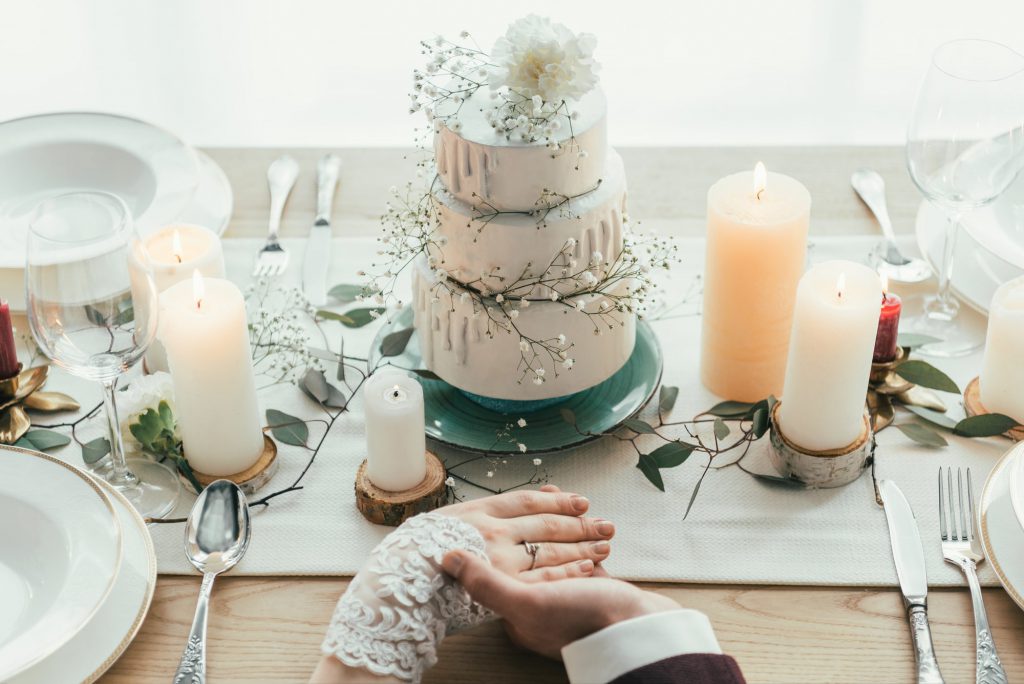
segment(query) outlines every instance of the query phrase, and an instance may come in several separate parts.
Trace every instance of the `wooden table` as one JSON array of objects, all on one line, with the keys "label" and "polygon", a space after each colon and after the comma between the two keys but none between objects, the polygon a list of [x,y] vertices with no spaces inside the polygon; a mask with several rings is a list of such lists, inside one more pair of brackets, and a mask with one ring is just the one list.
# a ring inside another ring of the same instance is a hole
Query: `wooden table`
[{"label": "wooden table", "polygon": [[[709,615],[724,650],[737,658],[749,682],[910,682],[913,676],[910,639],[899,592],[894,589],[871,589],[651,584],[646,586]],[[628,174],[630,212],[644,227],[683,236],[703,235],[706,189],[718,178],[763,160],[769,168],[801,178],[813,196],[811,231],[813,236],[877,233],[877,228],[848,185],[851,171],[863,165],[878,169],[889,182],[889,207],[898,233],[910,233],[919,197],[906,174],[901,148],[845,147],[800,148],[622,149]],[[226,576],[218,581],[209,624],[209,674],[212,682],[305,682],[317,660],[319,643],[336,601],[348,581],[338,578],[251,578]],[[151,611],[135,641],[102,682],[169,682],[188,632],[199,586],[199,577],[160,576]],[[511,647],[496,624],[446,639],[438,666],[426,677],[428,682],[565,682],[561,665]],[[390,187],[412,178],[413,152],[400,149],[339,149],[345,164],[334,217],[335,232],[340,235],[373,235]],[[268,205],[265,168],[282,150],[214,149],[208,152],[225,169],[235,191],[235,209],[227,237],[258,236],[265,232]],[[930,614],[936,648],[948,683],[974,681],[974,627],[967,588],[934,590],[930,596]],[[987,589],[985,597],[997,646],[1011,681],[1024,681],[1024,615],[1001,589]],[[326,150],[289,150],[302,164],[302,173],[283,222],[283,235],[305,236],[314,217],[316,160]]]}]

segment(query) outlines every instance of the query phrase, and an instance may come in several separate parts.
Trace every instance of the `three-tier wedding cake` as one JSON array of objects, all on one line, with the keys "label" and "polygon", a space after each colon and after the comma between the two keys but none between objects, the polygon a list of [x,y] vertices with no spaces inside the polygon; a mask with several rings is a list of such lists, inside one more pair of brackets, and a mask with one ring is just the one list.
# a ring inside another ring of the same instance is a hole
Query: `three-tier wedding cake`
[{"label": "three-tier wedding cake", "polygon": [[416,70],[413,109],[425,109],[433,129],[432,185],[418,205],[392,212],[392,227],[383,238],[396,262],[418,251],[411,263],[415,325],[425,367],[455,387],[473,395],[502,400],[538,401],[567,396],[601,383],[621,368],[633,352],[638,306],[648,289],[645,262],[639,258],[626,230],[626,183],[622,160],[607,144],[605,95],[598,89],[593,37],[531,15],[512,24],[490,53],[440,38],[422,43],[429,60],[426,70]]}]

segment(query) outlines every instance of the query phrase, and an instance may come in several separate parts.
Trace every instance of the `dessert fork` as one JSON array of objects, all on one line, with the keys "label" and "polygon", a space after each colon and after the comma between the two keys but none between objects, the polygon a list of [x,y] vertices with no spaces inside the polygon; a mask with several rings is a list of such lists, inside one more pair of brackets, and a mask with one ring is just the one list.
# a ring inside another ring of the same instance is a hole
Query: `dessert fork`
[{"label": "dessert fork", "polygon": [[984,554],[976,535],[976,522],[970,469],[966,469],[966,509],[965,504],[963,474],[961,469],[957,468],[956,489],[955,497],[951,468],[945,468],[945,479],[940,466],[938,477],[940,532],[944,560],[960,567],[966,578],[970,589],[976,630],[976,683],[981,684],[1007,684],[1007,678],[996,651],[989,624],[976,569],[978,564],[984,562]]},{"label": "dessert fork", "polygon": [[267,177],[270,194],[270,211],[268,237],[265,244],[258,254],[252,275],[259,277],[274,277],[280,275],[286,270],[290,254],[279,244],[278,233],[284,206],[299,174],[299,166],[294,158],[286,155],[275,160],[268,169]]}]

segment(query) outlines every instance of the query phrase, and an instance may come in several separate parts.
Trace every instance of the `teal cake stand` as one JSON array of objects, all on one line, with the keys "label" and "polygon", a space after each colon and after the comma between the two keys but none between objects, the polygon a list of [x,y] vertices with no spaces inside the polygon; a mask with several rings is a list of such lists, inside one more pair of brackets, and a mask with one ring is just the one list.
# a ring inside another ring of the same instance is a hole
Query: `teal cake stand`
[{"label": "teal cake stand", "polygon": [[[491,403],[468,397],[464,392],[442,380],[419,377],[424,390],[426,435],[432,442],[464,451],[495,453],[519,453],[518,443],[526,444],[529,453],[540,454],[565,450],[596,439],[599,434],[616,428],[639,411],[654,395],[659,385],[663,369],[663,355],[654,332],[646,322],[639,321],[634,351],[622,368],[605,381],[591,388],[566,397],[557,403],[522,402],[519,406],[505,402]],[[413,312],[407,306],[380,329],[372,346],[370,366],[386,363],[405,369],[423,368],[419,340],[413,335],[402,354],[381,359],[381,341],[389,334],[412,327]],[[562,409],[570,409],[575,416],[576,426],[570,424],[562,418]],[[526,428],[518,428],[516,424],[521,417],[528,423]],[[511,427],[511,437],[498,438]]]}]

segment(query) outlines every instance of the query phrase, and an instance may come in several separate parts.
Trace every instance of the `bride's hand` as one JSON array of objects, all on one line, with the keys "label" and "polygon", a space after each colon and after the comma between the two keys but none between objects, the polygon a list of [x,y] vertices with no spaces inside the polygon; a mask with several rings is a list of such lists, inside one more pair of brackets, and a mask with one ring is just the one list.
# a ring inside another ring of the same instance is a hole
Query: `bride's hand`
[{"label": "bride's hand", "polygon": [[[439,508],[438,513],[458,518],[474,526],[486,542],[487,554],[495,568],[522,581],[540,581],[589,576],[594,572],[595,565],[606,559],[611,551],[609,541],[616,530],[610,521],[585,516],[590,503],[583,495],[560,491],[555,485],[546,485],[539,491],[520,490]],[[535,566],[524,542],[538,545]]]}]

